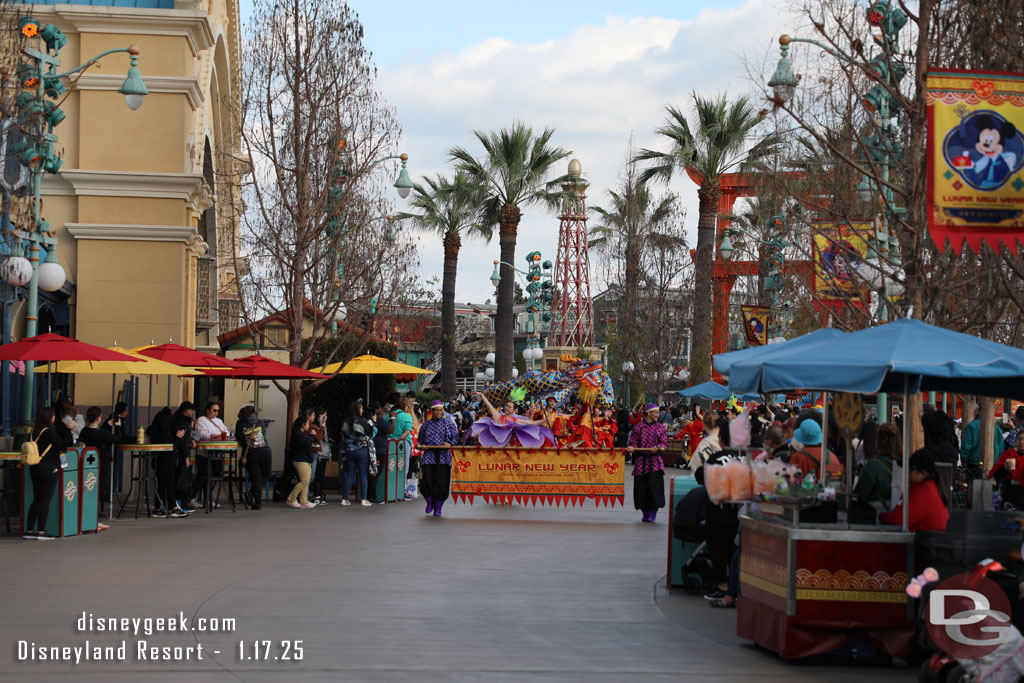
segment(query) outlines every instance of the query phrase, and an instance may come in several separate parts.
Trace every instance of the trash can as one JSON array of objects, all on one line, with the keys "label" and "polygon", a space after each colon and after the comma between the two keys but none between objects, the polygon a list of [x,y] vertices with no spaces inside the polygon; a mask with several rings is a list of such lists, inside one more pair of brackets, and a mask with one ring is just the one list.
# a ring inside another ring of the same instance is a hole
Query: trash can
[{"label": "trash can", "polygon": [[388,439],[388,449],[386,459],[382,464],[377,481],[377,498],[386,502],[403,501],[406,481],[405,452],[408,440]]},{"label": "trash can", "polygon": [[61,484],[59,488],[61,512],[60,517],[60,531],[59,536],[71,536],[79,534],[79,508],[80,504],[79,465],[82,458],[82,449],[76,448],[66,450],[67,467],[61,472]]},{"label": "trash can", "polygon": [[97,448],[89,447],[84,450],[79,465],[79,509],[78,514],[79,524],[78,533],[96,532],[98,527],[99,501],[99,478],[100,456]]},{"label": "trash can", "polygon": [[666,587],[686,587],[683,569],[685,564],[700,545],[699,543],[685,542],[679,540],[673,535],[675,510],[680,500],[690,491],[699,485],[692,475],[682,475],[670,477],[670,496],[668,526],[668,553],[666,581]]},{"label": "trash can", "polygon": [[[79,449],[74,447],[69,449],[64,453],[68,466],[58,473],[58,483],[54,494],[51,499],[49,512],[45,531],[58,537],[78,535],[78,520],[79,492],[78,477]],[[28,510],[34,499],[33,487],[29,467],[23,467],[22,472],[23,491],[22,502],[22,533],[27,519]]]}]

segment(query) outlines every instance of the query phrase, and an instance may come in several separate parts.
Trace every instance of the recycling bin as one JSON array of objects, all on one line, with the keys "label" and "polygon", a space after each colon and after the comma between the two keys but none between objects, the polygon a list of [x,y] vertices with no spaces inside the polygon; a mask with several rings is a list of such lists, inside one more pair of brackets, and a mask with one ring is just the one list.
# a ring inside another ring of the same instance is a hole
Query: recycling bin
[{"label": "recycling bin", "polygon": [[[79,487],[78,483],[80,450],[74,447],[65,452],[67,467],[58,473],[57,487],[52,497],[45,531],[57,537],[78,535],[78,527]],[[29,468],[24,466],[22,480],[23,484],[22,509],[22,533],[27,519],[28,511],[34,499],[34,493]]]},{"label": "recycling bin", "polygon": [[675,511],[679,502],[690,491],[699,485],[692,474],[670,477],[670,498],[668,514],[668,554],[666,584],[667,588],[687,586],[684,574],[684,566],[699,545],[698,543],[679,541],[673,533]]},{"label": "recycling bin", "polygon": [[99,479],[100,455],[96,448],[90,447],[83,450],[79,465],[78,497],[79,501],[78,518],[79,522],[78,533],[96,532],[98,528],[99,500]]}]

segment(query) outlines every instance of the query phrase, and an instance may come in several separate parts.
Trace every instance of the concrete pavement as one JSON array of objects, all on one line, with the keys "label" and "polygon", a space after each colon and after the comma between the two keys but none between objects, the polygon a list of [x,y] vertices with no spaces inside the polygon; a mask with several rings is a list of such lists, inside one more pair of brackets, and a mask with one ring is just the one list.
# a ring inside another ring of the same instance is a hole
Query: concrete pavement
[{"label": "concrete pavement", "polygon": [[[5,576],[0,603],[0,680],[31,681],[326,681],[746,681],[800,683],[814,681],[911,681],[917,672],[901,667],[871,667],[838,662],[791,664],[735,638],[735,611],[710,609],[703,598],[665,592],[666,519],[647,526],[632,509],[502,507],[446,503],[444,518],[425,517],[420,501],[367,508],[338,506],[336,494],[330,505],[307,511],[267,504],[262,511],[198,513],[187,519],[145,519],[115,522],[111,530],[97,535],[42,542],[0,536],[0,558]],[[76,629],[83,612],[104,618],[185,616],[188,628],[200,628],[199,619],[236,619],[231,632],[112,633]],[[126,660],[80,662],[18,661],[18,640],[41,646],[82,646],[87,639],[94,645],[126,645]],[[138,661],[138,640],[151,647],[191,648],[191,661]],[[203,660],[194,659],[201,643]]]}]

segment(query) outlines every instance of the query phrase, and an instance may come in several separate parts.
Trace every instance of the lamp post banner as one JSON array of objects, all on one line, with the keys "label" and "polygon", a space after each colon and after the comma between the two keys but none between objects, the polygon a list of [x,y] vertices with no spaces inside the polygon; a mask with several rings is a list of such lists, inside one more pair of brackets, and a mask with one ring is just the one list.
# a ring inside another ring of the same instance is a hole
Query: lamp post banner
[{"label": "lamp post banner", "polygon": [[496,448],[461,447],[453,449],[451,494],[454,501],[472,503],[478,496],[488,503],[512,503],[560,506],[582,506],[591,499],[598,508],[624,504],[625,461],[623,451],[614,449]]},{"label": "lamp post banner", "polygon": [[926,74],[927,136],[927,208],[929,231],[940,251],[948,241],[959,255],[965,242],[977,253],[983,240],[998,252],[1001,242],[1014,251],[1018,240],[1024,240],[1024,73],[942,70]]},{"label": "lamp post banner", "polygon": [[816,222],[814,226],[813,249],[815,306],[819,308],[823,305],[831,307],[843,306],[848,302],[863,307],[862,286],[856,275],[857,267],[866,260],[870,249],[869,239],[874,234],[871,223],[830,223]]},{"label": "lamp post banner", "polygon": [[747,343],[752,346],[758,346],[767,344],[767,335],[771,322],[772,308],[767,306],[740,305]]}]

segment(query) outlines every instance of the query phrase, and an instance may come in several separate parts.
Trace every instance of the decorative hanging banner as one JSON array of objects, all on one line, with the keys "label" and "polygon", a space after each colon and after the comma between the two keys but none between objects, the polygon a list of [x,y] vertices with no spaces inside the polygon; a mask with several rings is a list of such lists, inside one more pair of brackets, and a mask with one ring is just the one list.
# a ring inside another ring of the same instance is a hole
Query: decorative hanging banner
[{"label": "decorative hanging banner", "polygon": [[747,343],[751,345],[765,345],[767,342],[768,329],[770,325],[771,308],[767,306],[740,305],[740,309],[744,325]]},{"label": "decorative hanging banner", "polygon": [[941,250],[949,242],[958,255],[965,241],[977,253],[983,240],[998,252],[1000,241],[1015,251],[1017,240],[1024,241],[1024,79],[1021,73],[944,70],[928,72],[926,76],[927,132],[927,214],[931,237]]},{"label": "decorative hanging banner", "polygon": [[857,275],[857,268],[866,261],[870,248],[869,240],[874,233],[872,223],[838,223],[818,222],[814,224],[813,249],[813,264],[814,270],[813,287],[816,307],[824,306],[836,307],[850,303],[859,306],[863,305],[862,288]]},{"label": "decorative hanging banner", "polygon": [[488,503],[546,504],[556,506],[580,506],[592,499],[596,507],[624,505],[625,464],[623,451],[614,449],[555,449],[458,447],[453,449],[451,494],[454,501],[473,503],[477,497]]}]

